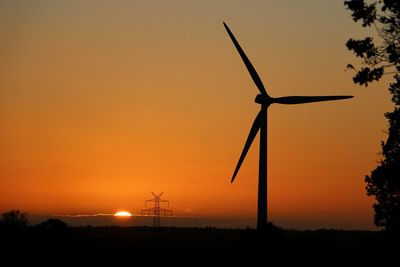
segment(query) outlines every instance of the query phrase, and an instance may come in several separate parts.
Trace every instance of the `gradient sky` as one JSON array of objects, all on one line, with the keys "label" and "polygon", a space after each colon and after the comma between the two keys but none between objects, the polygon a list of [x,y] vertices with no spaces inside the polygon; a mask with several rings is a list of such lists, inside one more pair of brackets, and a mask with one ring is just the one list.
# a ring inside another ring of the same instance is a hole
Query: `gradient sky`
[{"label": "gradient sky", "polygon": [[348,38],[365,36],[370,33],[352,20],[342,0],[272,1],[77,1],[0,1],[0,211],[16,208],[35,214],[108,213],[123,209],[136,213],[144,206],[144,200],[150,198],[150,191],[163,192],[176,213],[219,218],[238,217],[256,220],[258,160],[258,137],[250,151],[234,184],[230,184],[230,179],[251,125],[260,107],[253,101],[258,92],[225,30],[221,21],[227,22],[249,57],[271,96],[350,94],[355,96],[353,100],[294,106],[272,106],[269,115],[269,216],[272,221],[285,227],[306,228],[326,227],[368,229],[373,228],[372,199],[366,196],[364,178],[375,166],[379,159],[380,141],[385,139],[386,122],[383,113],[392,109],[386,80],[365,88],[352,84],[353,71],[344,71],[346,64],[359,62],[344,46]]}]

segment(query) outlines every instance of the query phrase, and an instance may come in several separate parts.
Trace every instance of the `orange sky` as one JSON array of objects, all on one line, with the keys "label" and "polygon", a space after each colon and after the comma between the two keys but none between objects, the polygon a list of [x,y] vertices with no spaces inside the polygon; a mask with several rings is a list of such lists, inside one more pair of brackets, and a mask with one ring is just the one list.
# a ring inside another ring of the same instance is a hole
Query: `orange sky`
[{"label": "orange sky", "polygon": [[0,121],[0,211],[17,208],[33,214],[113,212],[122,209],[138,212],[150,196],[149,191],[163,192],[176,212],[183,214],[190,208],[196,216],[243,216],[256,219],[258,160],[258,137],[250,151],[234,184],[230,184],[230,179],[251,125],[260,107],[253,101],[258,92],[223,27],[222,20],[227,22],[256,68],[271,96],[350,94],[355,96],[353,100],[295,106],[273,106],[269,113],[269,216],[276,224],[288,227],[320,227],[373,228],[372,200],[365,195],[364,175],[370,173],[379,158],[380,143],[385,137],[386,122],[383,113],[392,109],[386,80],[366,88],[352,84],[352,72],[344,72],[346,64],[357,61],[344,45],[349,37],[361,37],[369,33],[353,22],[341,1],[136,1],[1,1],[0,6]]}]

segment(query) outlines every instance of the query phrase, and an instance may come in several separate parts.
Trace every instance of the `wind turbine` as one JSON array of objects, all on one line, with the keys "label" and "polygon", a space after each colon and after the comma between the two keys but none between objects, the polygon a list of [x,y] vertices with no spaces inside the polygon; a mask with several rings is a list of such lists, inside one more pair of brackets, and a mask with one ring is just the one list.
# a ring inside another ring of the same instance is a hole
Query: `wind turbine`
[{"label": "wind turbine", "polygon": [[258,197],[257,225],[257,229],[264,230],[267,225],[267,119],[268,107],[273,104],[290,104],[288,105],[316,102],[339,100],[351,98],[354,96],[287,96],[275,98],[269,96],[258,74],[233,34],[225,22],[223,24],[245,65],[249,73],[260,92],[255,98],[255,102],[261,105],[261,109],[254,121],[235,169],[231,181],[232,184],[251,145],[259,130],[260,130],[259,172]]}]

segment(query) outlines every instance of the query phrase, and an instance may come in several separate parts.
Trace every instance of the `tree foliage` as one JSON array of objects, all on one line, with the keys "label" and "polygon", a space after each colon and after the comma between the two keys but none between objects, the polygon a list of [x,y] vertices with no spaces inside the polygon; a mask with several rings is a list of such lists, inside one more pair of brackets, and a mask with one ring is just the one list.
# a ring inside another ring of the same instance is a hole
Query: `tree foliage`
[{"label": "tree foliage", "polygon": [[[379,41],[374,41],[373,37],[367,37],[361,40],[349,39],[346,44],[347,48],[355,53],[356,56],[362,59],[363,66],[357,73],[353,79],[354,82],[366,86],[374,80],[378,81],[385,72],[388,74],[398,74],[400,70],[400,1],[396,0],[385,0],[373,1],[369,4],[364,0],[350,0],[344,2],[349,10],[351,10],[354,21],[361,21],[363,27],[374,27],[379,37]],[[348,67],[356,69],[350,63]],[[390,68],[393,71],[386,71]]]},{"label": "tree foliage", "polygon": [[1,214],[1,217],[0,224],[4,226],[11,227],[24,227],[28,225],[29,224],[28,219],[26,213],[24,213],[18,210],[10,210],[12,211],[5,212]]},{"label": "tree foliage", "polygon": [[344,2],[345,6],[350,10],[354,21],[361,21],[363,27],[374,27],[378,36],[377,41],[370,37],[360,40],[349,39],[346,44],[347,48],[355,53],[356,57],[361,58],[361,69],[358,70],[349,63],[348,67],[356,70],[356,74],[353,78],[354,83],[367,86],[371,82],[380,80],[382,76],[386,74],[393,75],[394,82],[390,84],[388,89],[392,96],[392,100],[394,104],[394,111],[385,114],[389,124],[388,131],[388,138],[386,142],[382,142],[382,159],[376,168],[372,171],[370,176],[365,176],[367,195],[375,197],[374,209],[375,213],[375,225],[381,226],[390,231],[400,231],[400,0],[377,0],[373,1],[357,0],[349,0]]}]

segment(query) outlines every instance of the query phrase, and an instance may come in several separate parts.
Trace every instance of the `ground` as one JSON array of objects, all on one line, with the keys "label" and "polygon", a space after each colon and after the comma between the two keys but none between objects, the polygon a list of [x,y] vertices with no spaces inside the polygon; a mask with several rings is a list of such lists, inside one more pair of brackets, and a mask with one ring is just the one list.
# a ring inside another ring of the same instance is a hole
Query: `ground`
[{"label": "ground", "polygon": [[239,264],[247,266],[259,265],[284,266],[387,266],[395,260],[400,248],[398,241],[393,235],[384,232],[328,230],[306,231],[285,230],[274,227],[264,233],[260,233],[253,229],[180,228],[122,227],[65,227],[58,225],[54,227],[44,227],[34,226],[5,229],[1,229],[1,266],[131,266],[163,264],[185,266],[219,264],[225,266],[229,264]]}]

